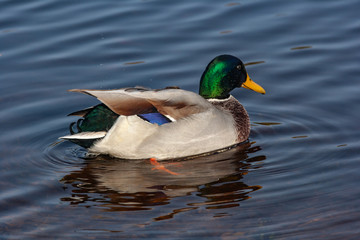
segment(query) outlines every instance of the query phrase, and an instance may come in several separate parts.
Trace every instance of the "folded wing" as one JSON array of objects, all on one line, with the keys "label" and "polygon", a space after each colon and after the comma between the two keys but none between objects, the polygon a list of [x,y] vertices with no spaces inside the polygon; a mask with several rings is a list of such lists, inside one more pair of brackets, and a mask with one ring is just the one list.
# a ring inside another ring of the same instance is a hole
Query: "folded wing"
[{"label": "folded wing", "polygon": [[205,111],[212,107],[212,104],[198,94],[188,91],[180,89],[172,89],[151,90],[143,88],[122,88],[124,89],[108,90],[98,90],[76,89],[68,90],[70,91],[84,93],[95,97],[108,106],[111,110],[120,115],[124,115],[128,116],[133,115],[151,113],[157,111],[163,115],[167,115],[177,120],[191,115]]}]

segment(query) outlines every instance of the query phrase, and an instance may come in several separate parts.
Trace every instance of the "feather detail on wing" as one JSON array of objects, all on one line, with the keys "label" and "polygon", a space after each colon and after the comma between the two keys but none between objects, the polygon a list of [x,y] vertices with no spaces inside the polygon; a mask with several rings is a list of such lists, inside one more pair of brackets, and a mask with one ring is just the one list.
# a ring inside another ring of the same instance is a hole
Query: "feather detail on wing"
[{"label": "feather detail on wing", "polygon": [[84,93],[95,97],[109,107],[113,111],[118,114],[127,116],[148,113],[155,112],[157,111],[164,115],[168,115],[177,120],[188,116],[194,114],[206,111],[207,110],[212,107],[212,104],[198,94],[185,90],[174,88],[170,88],[158,90],[151,90],[143,88],[122,88],[124,89],[110,90],[98,90],[76,89],[69,90],[68,91]]}]

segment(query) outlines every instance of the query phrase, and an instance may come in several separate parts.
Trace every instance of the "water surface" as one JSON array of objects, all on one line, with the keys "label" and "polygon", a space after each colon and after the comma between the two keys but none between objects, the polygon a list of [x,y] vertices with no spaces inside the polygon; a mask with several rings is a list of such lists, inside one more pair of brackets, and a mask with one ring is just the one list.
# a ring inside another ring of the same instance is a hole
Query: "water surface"
[{"label": "water surface", "polygon": [[[136,238],[157,239],[358,239],[360,232],[359,149],[360,145],[359,106],[360,20],[358,16],[359,2],[354,0],[344,1],[191,1],[174,2],[170,1],[44,1],[4,1],[0,3],[0,112],[0,239],[94,239]],[[57,139],[68,133],[68,125],[76,118],[65,116],[70,112],[96,104],[97,100],[84,95],[65,92],[72,88],[108,89],[140,85],[155,88],[177,85],[184,89],[197,92],[200,77],[207,64],[214,56],[225,53],[239,56],[246,64],[250,76],[268,91],[265,96],[243,89],[236,90],[232,93],[247,109],[251,118],[252,130],[249,142],[223,153],[184,161],[173,160],[164,163],[168,169],[180,175],[173,175],[155,170],[149,161],[126,161],[103,156],[95,158],[86,157],[86,149]]]}]

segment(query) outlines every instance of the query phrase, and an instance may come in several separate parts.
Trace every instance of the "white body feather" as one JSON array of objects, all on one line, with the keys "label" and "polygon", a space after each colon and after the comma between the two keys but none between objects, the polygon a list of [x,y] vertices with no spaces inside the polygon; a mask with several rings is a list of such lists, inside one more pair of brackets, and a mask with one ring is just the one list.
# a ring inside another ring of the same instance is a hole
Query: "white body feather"
[{"label": "white body feather", "polygon": [[108,154],[116,157],[130,159],[155,158],[158,160],[173,158],[177,158],[195,155],[212,151],[236,144],[237,142],[237,135],[234,126],[233,118],[227,114],[214,107],[205,112],[198,113],[171,123],[160,125],[149,123],[136,116],[120,116],[114,125],[103,139],[95,143],[89,150],[97,153]]}]

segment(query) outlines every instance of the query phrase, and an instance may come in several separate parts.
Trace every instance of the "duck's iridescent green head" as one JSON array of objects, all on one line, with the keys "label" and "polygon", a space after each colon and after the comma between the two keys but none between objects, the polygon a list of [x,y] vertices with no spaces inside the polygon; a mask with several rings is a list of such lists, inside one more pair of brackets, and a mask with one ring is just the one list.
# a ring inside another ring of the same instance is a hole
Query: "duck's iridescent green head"
[{"label": "duck's iridescent green head", "polygon": [[265,94],[265,90],[260,86],[251,80],[249,76],[246,71],[245,67],[241,60],[233,56],[229,55],[220,55],[215,58],[209,63],[201,77],[199,92],[200,95],[207,99],[211,98],[222,99],[229,97],[230,93],[234,88],[238,87],[242,87],[253,90],[260,93]]}]

